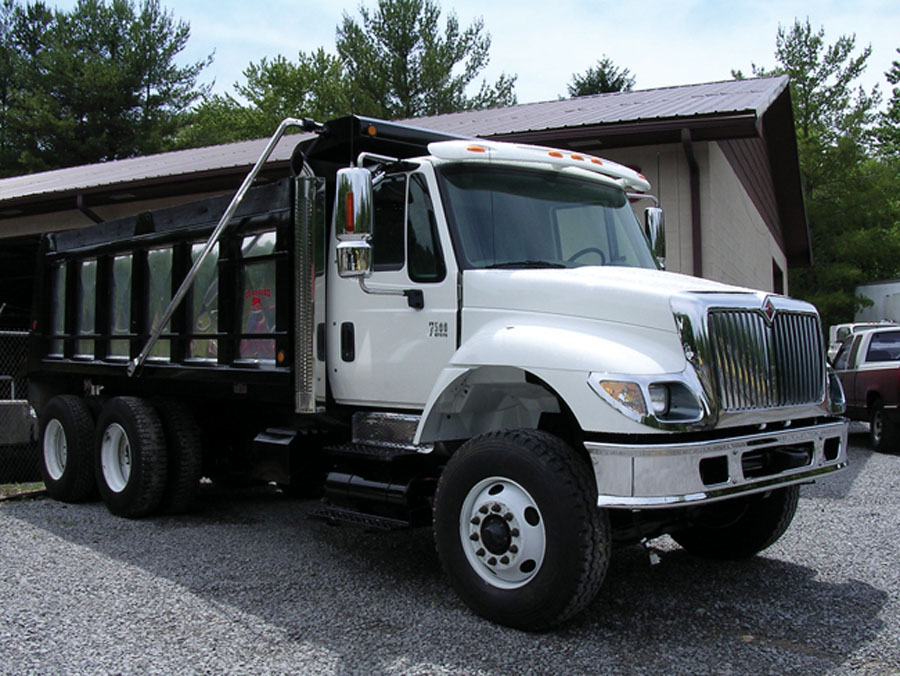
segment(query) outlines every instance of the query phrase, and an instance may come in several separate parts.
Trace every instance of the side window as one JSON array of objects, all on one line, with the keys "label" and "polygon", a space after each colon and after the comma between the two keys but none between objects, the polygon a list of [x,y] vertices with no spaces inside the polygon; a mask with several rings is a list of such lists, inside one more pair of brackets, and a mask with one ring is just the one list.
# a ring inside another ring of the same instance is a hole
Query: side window
[{"label": "side window", "polygon": [[[189,359],[216,360],[218,352],[218,343],[216,338],[209,336],[218,332],[218,278],[217,274],[218,254],[218,242],[212,249],[200,268],[195,281],[188,293],[187,304],[189,309],[190,329],[192,335],[189,345],[188,355]],[[191,258],[192,264],[197,260],[205,247],[205,243],[194,243],[191,247]]]},{"label": "side window", "polygon": [[272,336],[275,330],[276,290],[275,280],[276,274],[276,262],[272,256],[275,250],[276,238],[275,232],[264,232],[243,237],[241,249],[241,283],[240,324],[242,331],[242,338],[239,344],[239,359],[275,364],[275,340]]},{"label": "side window", "polygon": [[[131,329],[132,260],[132,253],[114,256],[113,260],[110,290],[111,301],[110,306],[110,323],[112,336],[129,336]],[[110,341],[109,352],[109,357],[127,358],[129,354],[130,339],[113,337]]]},{"label": "side window", "polygon": [[50,355],[59,357],[63,356],[64,342],[61,336],[65,333],[66,293],[66,279],[67,263],[62,263],[53,267],[51,274],[52,293],[51,306],[51,330],[54,337],[50,344]]},{"label": "side window", "polygon": [[[95,308],[96,294],[97,262],[95,258],[81,261],[78,280],[77,313],[77,326],[76,333],[82,336],[95,334]],[[76,357],[94,358],[94,339],[80,338],[76,344]]]},{"label": "side window", "polygon": [[866,362],[889,361],[896,361],[900,356],[900,332],[882,332],[873,335],[866,356]]},{"label": "side window", "polygon": [[374,232],[372,240],[373,248],[373,266],[375,271],[399,270],[403,268],[405,254],[404,229],[406,198],[406,175],[395,175],[383,179],[374,188]]},{"label": "side window", "polygon": [[407,202],[407,222],[408,232],[407,243],[408,251],[407,255],[409,276],[412,281],[423,282],[438,282],[444,279],[446,272],[444,261],[439,242],[435,216],[432,203],[424,177],[419,174],[413,174],[410,180]]},{"label": "side window", "polygon": [[[172,298],[172,274],[173,252],[172,247],[164,247],[149,250],[147,255],[148,267],[147,303],[148,325],[151,331],[155,330],[165,312]],[[169,360],[171,356],[171,346],[169,338],[160,338],[150,352],[149,358]],[[162,335],[170,332],[170,322],[164,326]]]},{"label": "side window", "polygon": [[856,349],[854,348],[858,347],[858,335],[855,346],[852,337],[846,338],[841,345],[837,354],[833,365],[836,370],[844,370],[849,368],[851,353],[855,353]]}]

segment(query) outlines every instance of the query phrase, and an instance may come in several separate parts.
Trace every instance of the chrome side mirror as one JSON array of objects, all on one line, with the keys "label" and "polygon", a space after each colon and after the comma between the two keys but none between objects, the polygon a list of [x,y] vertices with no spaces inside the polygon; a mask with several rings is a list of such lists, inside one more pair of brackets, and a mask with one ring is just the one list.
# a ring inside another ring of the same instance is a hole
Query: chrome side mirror
[{"label": "chrome side mirror", "polygon": [[373,183],[371,173],[366,169],[359,167],[350,167],[337,170],[334,215],[335,234],[339,241],[337,247],[337,263],[339,276],[343,278],[362,277],[370,276],[372,270],[372,248],[369,242],[373,232],[374,211],[373,206]]},{"label": "chrome side mirror", "polygon": [[644,224],[645,232],[653,254],[659,262],[661,267],[665,268],[666,245],[665,242],[665,224],[664,213],[662,209],[658,207],[646,207],[644,213]]},{"label": "chrome side mirror", "polygon": [[373,227],[373,190],[372,175],[367,169],[355,167],[338,169],[336,178],[335,231],[338,238],[343,240],[365,239],[372,235]]},{"label": "chrome side mirror", "polygon": [[365,277],[370,275],[372,270],[372,248],[367,239],[342,241],[337,244],[337,257],[338,273],[341,278]]}]

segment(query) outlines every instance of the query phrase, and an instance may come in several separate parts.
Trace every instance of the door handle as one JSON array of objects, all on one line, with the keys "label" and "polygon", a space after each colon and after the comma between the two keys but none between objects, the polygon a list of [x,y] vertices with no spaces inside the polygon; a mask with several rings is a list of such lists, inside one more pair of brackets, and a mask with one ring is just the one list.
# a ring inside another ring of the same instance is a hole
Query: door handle
[{"label": "door handle", "polygon": [[353,322],[343,322],[341,325],[341,357],[344,362],[351,362],[355,360],[355,328]]}]

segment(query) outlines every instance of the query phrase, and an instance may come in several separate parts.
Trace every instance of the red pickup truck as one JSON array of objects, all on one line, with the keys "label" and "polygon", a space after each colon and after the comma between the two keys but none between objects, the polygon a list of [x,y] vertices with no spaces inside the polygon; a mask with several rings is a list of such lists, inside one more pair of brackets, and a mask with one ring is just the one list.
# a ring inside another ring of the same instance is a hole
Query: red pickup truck
[{"label": "red pickup truck", "polygon": [[870,439],[874,450],[885,452],[897,452],[900,448],[900,327],[867,330],[847,336],[833,361],[833,366],[843,386],[847,403],[846,415],[852,419],[870,422]]}]

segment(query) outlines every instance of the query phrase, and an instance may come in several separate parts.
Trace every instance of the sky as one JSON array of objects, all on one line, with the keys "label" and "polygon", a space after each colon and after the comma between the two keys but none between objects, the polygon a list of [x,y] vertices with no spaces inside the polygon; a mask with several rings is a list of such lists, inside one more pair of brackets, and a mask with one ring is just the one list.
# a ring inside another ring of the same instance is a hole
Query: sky
[{"label": "sky", "polygon": [[[779,25],[790,27],[796,19],[808,19],[815,30],[824,26],[827,45],[842,35],[856,34],[857,53],[869,44],[873,50],[862,82],[868,89],[879,82],[882,93],[890,93],[883,74],[900,55],[900,3],[896,0],[679,0],[606,3],[598,0],[551,0],[543,2],[516,0],[437,0],[445,13],[455,12],[462,28],[480,16],[492,38],[490,65],[479,76],[492,84],[501,73],[517,74],[516,91],[519,103],[553,100],[565,95],[573,74],[584,72],[606,54],[619,68],[627,68],[635,78],[637,90],[731,79],[731,69],[739,69],[750,76],[752,62],[767,69],[775,66],[775,41]],[[191,39],[178,62],[196,61],[214,52],[214,62],[201,77],[201,82],[214,82],[214,93],[232,92],[235,81],[243,81],[242,72],[250,62],[280,54],[294,61],[299,51],[309,52],[320,47],[335,53],[335,29],[345,12],[358,19],[360,0],[262,0],[162,0],[163,5],[191,25]],[[61,8],[72,8],[74,0],[50,1]],[[364,0],[372,8],[377,0]]]}]

